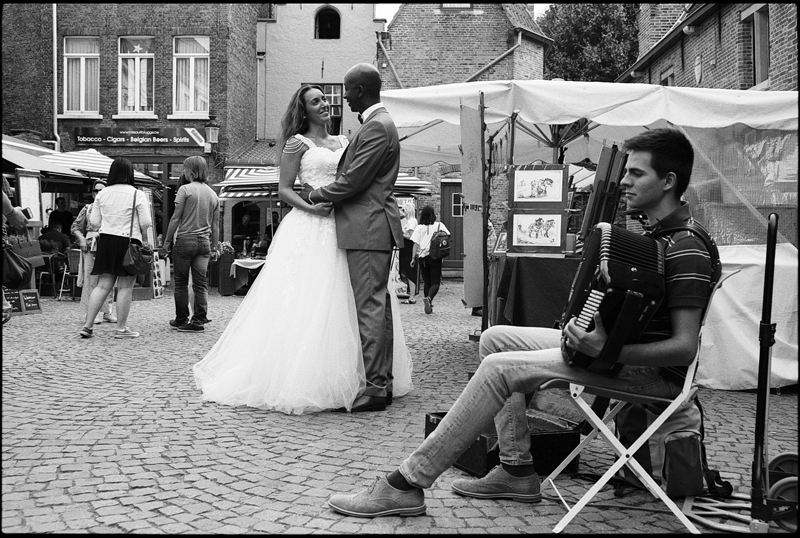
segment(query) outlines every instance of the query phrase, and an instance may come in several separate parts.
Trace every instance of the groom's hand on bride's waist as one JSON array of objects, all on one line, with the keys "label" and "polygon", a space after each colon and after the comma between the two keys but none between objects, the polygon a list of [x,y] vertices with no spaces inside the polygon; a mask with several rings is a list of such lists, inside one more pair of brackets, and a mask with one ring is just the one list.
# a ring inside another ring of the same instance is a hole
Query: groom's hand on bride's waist
[{"label": "groom's hand on bride's waist", "polygon": [[312,190],[314,190],[311,186],[307,184],[303,184],[302,188],[299,192],[298,190],[298,195],[305,201],[308,203],[314,203],[310,200],[309,196]]}]

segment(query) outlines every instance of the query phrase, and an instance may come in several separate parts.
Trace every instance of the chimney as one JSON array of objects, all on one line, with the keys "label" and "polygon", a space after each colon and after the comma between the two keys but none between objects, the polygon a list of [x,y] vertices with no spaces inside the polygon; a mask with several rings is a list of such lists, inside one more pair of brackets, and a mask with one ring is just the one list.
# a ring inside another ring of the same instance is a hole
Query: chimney
[{"label": "chimney", "polygon": [[640,58],[652,48],[656,43],[662,39],[679,19],[686,8],[687,4],[639,4],[638,26],[639,32],[639,46],[638,57]]}]

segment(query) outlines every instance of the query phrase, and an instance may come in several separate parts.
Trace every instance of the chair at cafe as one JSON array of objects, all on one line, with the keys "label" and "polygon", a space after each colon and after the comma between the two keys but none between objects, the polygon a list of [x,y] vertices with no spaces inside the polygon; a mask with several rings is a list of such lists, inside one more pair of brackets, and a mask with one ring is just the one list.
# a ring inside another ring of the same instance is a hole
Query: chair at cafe
[{"label": "chair at cafe", "polygon": [[58,298],[59,291],[57,287],[60,280],[64,279],[64,273],[68,271],[68,262],[67,258],[57,252],[47,254],[43,254],[45,264],[37,274],[36,277],[38,281],[37,288],[40,296],[42,296],[42,289],[44,285],[49,285],[54,298]]},{"label": "chair at cafe", "polygon": [[62,273],[61,285],[58,296],[58,301],[62,300],[63,294],[65,290],[65,284],[68,280],[68,286],[67,290],[70,293],[72,300],[80,300],[80,294],[77,292],[78,288],[77,284],[78,272],[80,265],[81,253],[81,249],[69,249],[67,252],[67,263],[65,269]]}]

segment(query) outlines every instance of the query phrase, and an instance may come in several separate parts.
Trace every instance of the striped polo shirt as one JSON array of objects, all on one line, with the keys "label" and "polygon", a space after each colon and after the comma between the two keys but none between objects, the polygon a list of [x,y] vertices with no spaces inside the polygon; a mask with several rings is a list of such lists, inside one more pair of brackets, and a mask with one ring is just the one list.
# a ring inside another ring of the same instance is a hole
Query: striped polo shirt
[{"label": "striped polo shirt", "polygon": [[[668,309],[680,307],[693,307],[706,309],[712,285],[712,262],[711,257],[702,239],[690,231],[682,230],[656,239],[661,243],[665,253],[665,297],[642,336],[639,342],[651,342],[669,338],[672,333]],[[660,230],[680,226],[692,221],[689,205],[684,202],[681,206],[665,218],[660,220],[646,235],[655,235]]]}]

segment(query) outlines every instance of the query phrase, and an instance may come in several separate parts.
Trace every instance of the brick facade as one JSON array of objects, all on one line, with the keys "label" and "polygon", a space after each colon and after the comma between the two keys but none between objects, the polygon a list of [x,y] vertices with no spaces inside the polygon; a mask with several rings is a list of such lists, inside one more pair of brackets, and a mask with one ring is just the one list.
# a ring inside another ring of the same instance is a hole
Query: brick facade
[{"label": "brick facade", "polygon": [[[694,33],[682,34],[682,24],[674,27],[680,16],[692,16],[683,12],[683,4],[641,4],[639,17],[640,61],[666,34],[675,33],[677,37],[674,43],[660,51],[644,65],[644,77],[637,80],[621,77],[620,81],[659,84],[666,73],[673,73],[675,86],[746,90],[753,87],[753,40],[752,25],[742,21],[742,14],[756,4],[720,4],[716,11],[694,25]],[[782,3],[766,4],[769,15],[769,36],[770,58],[769,85],[757,89],[777,91],[797,91],[797,9],[794,4]],[[697,69],[701,74],[699,82],[696,76]],[[709,4],[698,4],[699,8]]]}]

